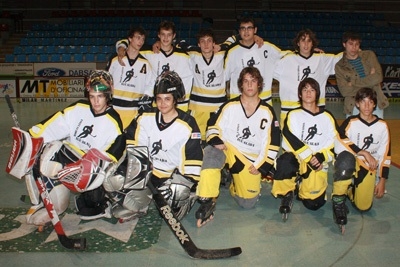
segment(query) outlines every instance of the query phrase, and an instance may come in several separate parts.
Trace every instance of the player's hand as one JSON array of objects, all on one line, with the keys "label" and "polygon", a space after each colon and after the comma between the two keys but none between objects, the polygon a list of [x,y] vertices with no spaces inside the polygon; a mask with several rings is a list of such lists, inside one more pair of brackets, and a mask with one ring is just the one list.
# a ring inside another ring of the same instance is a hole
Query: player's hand
[{"label": "player's hand", "polygon": [[215,44],[213,48],[214,53],[216,53],[220,51],[221,51],[221,46],[219,44]]},{"label": "player's hand", "polygon": [[258,48],[261,48],[263,46],[264,42],[263,38],[259,37],[261,36],[255,35],[254,38],[255,43],[257,44]]},{"label": "player's hand", "polygon": [[125,66],[125,64],[122,59],[126,54],[126,49],[123,47],[119,47],[117,51],[118,61],[121,66]]},{"label": "player's hand", "polygon": [[319,48],[314,48],[314,52],[319,53],[324,53],[324,50],[323,50]]},{"label": "player's hand", "polygon": [[384,196],[385,192],[385,187],[386,179],[384,178],[380,178],[378,183],[375,187],[374,192],[375,197],[378,198],[382,198]]},{"label": "player's hand", "polygon": [[261,173],[256,169],[254,165],[251,165],[248,169],[250,174],[257,175]]},{"label": "player's hand", "polygon": [[152,51],[157,54],[159,53],[161,48],[160,41],[158,40],[153,44],[152,49]]},{"label": "player's hand", "polygon": [[364,159],[368,166],[370,171],[372,171],[376,170],[378,166],[378,162],[369,152],[365,150],[361,150],[357,155],[364,157]]},{"label": "player's hand", "polygon": [[214,147],[220,150],[227,150],[227,147],[223,144],[217,144],[219,145],[214,145]]}]

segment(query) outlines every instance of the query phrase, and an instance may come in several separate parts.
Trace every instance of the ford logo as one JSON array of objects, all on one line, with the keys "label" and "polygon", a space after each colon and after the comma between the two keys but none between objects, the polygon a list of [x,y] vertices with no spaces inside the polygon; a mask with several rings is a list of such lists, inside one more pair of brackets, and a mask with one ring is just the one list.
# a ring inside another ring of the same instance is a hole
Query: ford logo
[{"label": "ford logo", "polygon": [[56,68],[44,68],[46,69],[42,69],[36,72],[38,76],[47,77],[54,77],[65,76],[65,72],[66,73],[64,70]]}]

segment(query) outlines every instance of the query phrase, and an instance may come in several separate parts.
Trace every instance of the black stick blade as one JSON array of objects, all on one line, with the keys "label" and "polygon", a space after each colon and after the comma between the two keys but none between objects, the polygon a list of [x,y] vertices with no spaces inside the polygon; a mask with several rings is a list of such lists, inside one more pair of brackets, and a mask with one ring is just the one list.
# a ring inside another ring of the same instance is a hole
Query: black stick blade
[{"label": "black stick blade", "polygon": [[65,235],[58,235],[59,242],[63,245],[62,246],[68,249],[83,250],[87,249],[86,248],[86,238],[79,238],[77,239],[69,238]]},{"label": "black stick blade", "polygon": [[242,253],[242,249],[239,247],[232,247],[234,248],[220,249],[205,249],[193,248],[195,249],[189,251],[189,248],[186,250],[189,256],[196,259],[217,259],[228,258],[234,256],[240,255]]}]

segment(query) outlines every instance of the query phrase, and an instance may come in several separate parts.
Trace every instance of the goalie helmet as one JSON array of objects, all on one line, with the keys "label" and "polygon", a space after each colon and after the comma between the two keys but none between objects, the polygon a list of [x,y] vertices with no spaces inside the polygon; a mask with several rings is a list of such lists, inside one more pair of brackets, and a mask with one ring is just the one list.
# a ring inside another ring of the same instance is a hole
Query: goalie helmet
[{"label": "goalie helmet", "polygon": [[159,94],[167,94],[171,93],[173,95],[175,102],[176,100],[184,98],[185,94],[185,91],[183,83],[181,79],[177,73],[173,71],[166,71],[159,75],[158,77],[155,84],[154,89],[154,96],[158,95]]},{"label": "goalie helmet", "polygon": [[102,70],[94,70],[89,76],[87,81],[86,86],[87,91],[101,92],[105,94],[107,98],[108,101],[111,101],[112,97],[113,85],[113,80],[112,76],[109,72]]}]

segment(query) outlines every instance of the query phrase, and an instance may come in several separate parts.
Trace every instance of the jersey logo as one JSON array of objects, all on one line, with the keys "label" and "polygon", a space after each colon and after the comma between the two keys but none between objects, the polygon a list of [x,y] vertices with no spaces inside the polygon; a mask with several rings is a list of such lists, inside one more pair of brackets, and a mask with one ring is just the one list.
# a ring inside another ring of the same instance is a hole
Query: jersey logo
[{"label": "jersey logo", "polygon": [[152,149],[153,148],[151,152],[151,156],[153,156],[159,153],[160,150],[165,152],[167,150],[162,150],[162,141],[161,138],[158,142],[154,142],[152,145]]},{"label": "jersey logo", "polygon": [[374,141],[374,139],[372,135],[371,133],[370,135],[365,137],[363,140],[364,144],[362,148],[361,149],[361,150],[365,150],[369,148],[371,144],[378,144],[379,142],[379,141],[376,143],[372,142]]},{"label": "jersey logo", "polygon": [[208,85],[213,82],[216,76],[215,70],[211,70],[213,71],[211,72],[207,75],[208,79],[206,83]]},{"label": "jersey logo", "polygon": [[84,126],[82,132],[76,137],[81,138],[85,138],[89,135],[91,135],[93,137],[97,137],[90,134],[94,131],[93,130],[94,125],[90,125],[92,126]]},{"label": "jersey logo", "polygon": [[162,66],[162,71],[160,75],[167,71],[170,71],[170,67],[168,62],[167,64]]},{"label": "jersey logo", "polygon": [[247,139],[251,136],[255,137],[254,136],[256,135],[252,135],[249,127],[247,127],[243,129],[242,132],[242,136],[238,137],[238,140],[241,141],[245,139]]},{"label": "jersey logo", "polygon": [[310,66],[306,66],[308,67],[304,68],[302,72],[303,74],[302,78],[299,80],[301,81],[306,78],[308,78],[310,74],[313,74],[316,72],[312,73],[311,73],[311,69]]},{"label": "jersey logo", "polygon": [[134,69],[132,68],[133,69],[129,70],[125,73],[126,77],[125,78],[123,81],[123,83],[130,81],[132,78],[133,76],[134,78]]},{"label": "jersey logo", "polygon": [[247,65],[248,67],[252,67],[259,64],[259,63],[260,62],[256,63],[253,57],[251,57],[251,59],[247,61]]},{"label": "jersey logo", "polygon": [[308,141],[312,139],[316,134],[318,135],[322,135],[322,133],[318,134],[318,131],[316,123],[315,125],[309,128],[308,130],[308,134],[306,138],[305,137],[304,141]]}]

